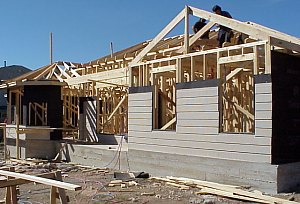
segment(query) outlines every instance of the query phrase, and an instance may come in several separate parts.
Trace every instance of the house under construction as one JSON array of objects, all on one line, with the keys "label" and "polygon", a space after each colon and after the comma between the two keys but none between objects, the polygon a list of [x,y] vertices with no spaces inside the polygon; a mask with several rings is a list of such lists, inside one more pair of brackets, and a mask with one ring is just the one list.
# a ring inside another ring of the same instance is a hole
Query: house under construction
[{"label": "house under construction", "polygon": [[[300,153],[298,149],[300,142],[300,56],[300,39],[251,22],[242,22],[192,7],[186,6],[155,38],[113,54],[85,64],[66,62],[57,62],[26,74],[2,84],[1,88],[7,88],[8,110],[8,123],[6,127],[6,145],[10,156],[18,158],[36,157],[53,159],[68,138],[68,158],[73,161],[87,162],[96,161],[95,165],[101,166],[105,155],[109,157],[113,155],[102,152],[96,154],[96,148],[91,149],[91,144],[106,144],[110,138],[128,136],[128,157],[131,170],[147,171],[155,175],[187,176],[205,180],[234,184],[247,184],[268,192],[279,192],[288,191],[300,184]],[[217,24],[231,28],[235,32],[231,43],[224,43],[222,48],[217,48],[217,31],[211,29]],[[208,23],[195,36],[189,33],[191,15],[206,19]],[[183,35],[166,38],[172,29],[182,21],[186,22]],[[200,39],[209,30],[209,39]],[[93,159],[83,158],[89,154]],[[242,38],[243,42],[237,42]]]}]

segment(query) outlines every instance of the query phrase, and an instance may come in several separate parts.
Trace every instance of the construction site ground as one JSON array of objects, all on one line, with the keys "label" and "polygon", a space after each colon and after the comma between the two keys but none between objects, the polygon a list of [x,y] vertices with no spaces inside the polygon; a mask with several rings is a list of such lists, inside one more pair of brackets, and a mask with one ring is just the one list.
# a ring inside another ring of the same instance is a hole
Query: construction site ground
[{"label": "construction site ground", "polygon": [[[199,203],[212,204],[231,203],[235,204],[242,203],[252,203],[206,194],[195,194],[200,190],[197,188],[191,188],[188,190],[182,190],[177,187],[169,185],[165,182],[151,179],[141,178],[123,179],[123,185],[117,181],[112,187],[110,184],[115,181],[114,174],[117,170],[101,168],[96,168],[61,162],[57,163],[33,160],[29,161],[1,160],[0,166],[14,166],[16,172],[36,175],[53,171],[61,170],[63,178],[63,181],[82,186],[82,190],[76,192],[68,191],[66,192],[69,197],[70,203],[79,203],[77,204],[94,203],[134,203],[165,204]],[[19,199],[18,203],[49,203],[50,191],[49,186],[31,183],[29,184],[19,185]],[[300,194],[288,194],[274,195],[277,197],[285,198],[286,199],[291,198],[295,201],[300,201]],[[0,190],[0,198],[5,198],[5,190],[4,188]],[[3,150],[0,155],[3,156]]]}]

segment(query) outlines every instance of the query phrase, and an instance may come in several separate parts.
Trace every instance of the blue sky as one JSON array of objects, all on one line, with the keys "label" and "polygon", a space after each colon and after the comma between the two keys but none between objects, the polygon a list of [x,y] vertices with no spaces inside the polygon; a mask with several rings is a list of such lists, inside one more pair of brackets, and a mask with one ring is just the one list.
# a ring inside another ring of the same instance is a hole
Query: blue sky
[{"label": "blue sky", "polygon": [[[49,64],[49,33],[53,32],[54,61],[58,61],[87,62],[109,54],[109,42],[113,42],[115,51],[121,50],[133,45],[152,38],[160,31],[187,5],[210,11],[213,5],[218,4],[225,10],[229,11],[236,20],[255,22],[295,36],[300,37],[300,14],[299,10],[300,6],[300,0],[147,0],[43,0],[0,0],[0,66],[3,66],[3,61],[6,60],[8,65],[18,64],[33,69]],[[173,33],[176,34],[183,29],[179,28]]]}]

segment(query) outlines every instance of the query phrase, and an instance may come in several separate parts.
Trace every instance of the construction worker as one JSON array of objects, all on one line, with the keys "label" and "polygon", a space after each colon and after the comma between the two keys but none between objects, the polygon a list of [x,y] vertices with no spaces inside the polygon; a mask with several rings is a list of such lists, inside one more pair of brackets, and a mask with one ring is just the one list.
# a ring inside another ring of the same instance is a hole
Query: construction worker
[{"label": "construction worker", "polygon": [[[193,31],[195,35],[199,30],[201,30],[206,24],[206,20],[202,18],[200,18],[199,21],[197,21],[193,27]],[[208,31],[199,38],[203,39],[209,39],[209,31]]]},{"label": "construction worker", "polygon": [[[218,44],[219,47],[222,47],[223,43],[226,42],[231,42],[231,39],[233,35],[232,30],[230,28],[220,25],[219,24],[218,39],[219,43]],[[215,5],[212,9],[212,11],[216,14],[229,18],[233,18],[232,17],[229,12],[225,11],[222,11],[221,7],[217,5]]]}]

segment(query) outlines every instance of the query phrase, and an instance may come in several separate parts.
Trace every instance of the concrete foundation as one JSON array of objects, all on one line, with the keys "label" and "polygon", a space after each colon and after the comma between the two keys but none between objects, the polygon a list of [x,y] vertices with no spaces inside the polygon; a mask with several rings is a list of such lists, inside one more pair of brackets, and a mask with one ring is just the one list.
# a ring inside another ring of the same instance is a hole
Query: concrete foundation
[{"label": "concrete foundation", "polygon": [[246,162],[242,161],[226,160],[214,158],[210,158],[191,156],[145,151],[129,149],[129,160],[132,171],[145,171],[154,176],[174,176],[191,178],[210,181],[227,184],[238,185],[249,185],[264,192],[274,194],[281,192],[291,192],[298,188],[300,184],[300,163],[294,163],[286,165],[273,165],[266,163]]}]

